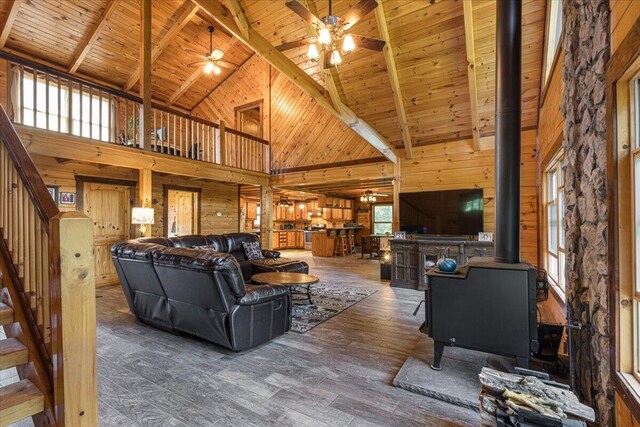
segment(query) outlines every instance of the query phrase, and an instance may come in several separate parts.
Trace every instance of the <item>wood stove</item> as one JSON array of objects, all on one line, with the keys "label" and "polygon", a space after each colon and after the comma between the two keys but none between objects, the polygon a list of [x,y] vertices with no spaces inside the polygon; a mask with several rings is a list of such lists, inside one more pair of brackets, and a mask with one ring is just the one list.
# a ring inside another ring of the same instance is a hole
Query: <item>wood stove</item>
[{"label": "wood stove", "polygon": [[536,271],[529,262],[520,260],[520,174],[521,140],[521,34],[522,8],[521,0],[506,0],[496,2],[496,128],[495,181],[496,224],[495,258],[473,258],[455,274],[442,274],[433,269],[427,275],[429,280],[426,289],[426,326],[435,343],[434,361],[431,367],[439,371],[444,347],[453,345],[485,352],[515,357],[519,366],[527,367],[529,354],[538,350],[536,316]]}]

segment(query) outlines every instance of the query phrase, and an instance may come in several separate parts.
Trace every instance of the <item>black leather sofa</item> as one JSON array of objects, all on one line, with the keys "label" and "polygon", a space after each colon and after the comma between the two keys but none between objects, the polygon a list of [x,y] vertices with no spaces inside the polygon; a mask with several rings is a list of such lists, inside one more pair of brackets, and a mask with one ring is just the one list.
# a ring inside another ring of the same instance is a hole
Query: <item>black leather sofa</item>
[{"label": "black leather sofa", "polygon": [[169,247],[190,248],[207,248],[216,252],[227,253],[233,256],[240,266],[244,280],[248,283],[253,275],[264,272],[283,271],[303,273],[309,273],[309,267],[306,262],[282,258],[280,252],[262,249],[264,259],[254,260],[247,260],[242,243],[259,242],[259,236],[249,233],[231,233],[221,235],[190,235],[171,238],[157,237],[141,238],[136,241],[143,243],[154,243]]},{"label": "black leather sofa", "polygon": [[218,252],[182,247],[168,247],[167,240],[140,239],[116,243],[111,250],[113,261],[121,282],[131,312],[145,323],[173,333],[188,333],[235,351],[245,350],[267,342],[289,330],[291,304],[289,290],[283,285],[245,285],[240,266],[233,255]]}]

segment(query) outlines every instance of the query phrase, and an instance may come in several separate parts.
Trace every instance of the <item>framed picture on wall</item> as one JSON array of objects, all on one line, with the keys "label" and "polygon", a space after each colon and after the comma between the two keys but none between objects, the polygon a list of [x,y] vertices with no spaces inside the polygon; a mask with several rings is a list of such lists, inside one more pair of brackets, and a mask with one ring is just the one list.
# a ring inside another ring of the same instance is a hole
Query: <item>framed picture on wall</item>
[{"label": "framed picture on wall", "polygon": [[57,206],[58,202],[58,195],[59,187],[55,186],[47,186],[47,190],[48,190],[52,198],[56,204]]},{"label": "framed picture on wall", "polygon": [[406,239],[406,232],[404,231],[396,231],[394,234],[394,238],[397,239]]},{"label": "framed picture on wall", "polygon": [[492,242],[493,240],[493,233],[489,232],[480,232],[478,235],[478,240],[484,242]]},{"label": "framed picture on wall", "polygon": [[76,193],[67,192],[64,192],[60,193],[60,204],[72,205],[76,203],[75,200]]}]

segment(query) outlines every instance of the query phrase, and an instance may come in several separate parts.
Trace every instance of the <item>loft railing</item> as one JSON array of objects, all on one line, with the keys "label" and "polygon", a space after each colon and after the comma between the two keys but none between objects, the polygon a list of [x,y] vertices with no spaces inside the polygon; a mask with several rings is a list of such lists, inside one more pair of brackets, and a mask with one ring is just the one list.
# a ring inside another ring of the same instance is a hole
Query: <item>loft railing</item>
[{"label": "loft railing", "polygon": [[166,155],[213,163],[263,173],[270,173],[270,146],[268,141],[198,117],[193,116],[153,103],[151,118],[152,132],[146,139],[141,135],[140,116],[142,105],[140,98],[92,83],[25,61],[28,65],[9,60],[8,96],[9,114],[14,123],[82,137],[103,142],[137,148],[144,148],[144,139],[150,141],[152,151]]},{"label": "loft railing", "polygon": [[20,379],[28,379],[44,393],[45,412],[39,415],[38,424],[64,425],[66,419],[70,425],[95,425],[97,421],[97,404],[95,302],[92,229],[92,221],[84,215],[76,212],[60,213],[37,170],[4,109],[0,105],[0,268],[20,328],[11,327],[10,334],[26,344],[32,368],[19,368]]}]

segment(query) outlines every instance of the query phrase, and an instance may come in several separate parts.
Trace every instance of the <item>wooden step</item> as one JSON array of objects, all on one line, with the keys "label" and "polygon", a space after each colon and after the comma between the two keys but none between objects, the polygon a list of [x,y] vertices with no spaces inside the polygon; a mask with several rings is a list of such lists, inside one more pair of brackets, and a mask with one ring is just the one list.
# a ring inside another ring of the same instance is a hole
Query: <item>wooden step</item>
[{"label": "wooden step", "polygon": [[0,388],[0,427],[4,427],[16,422],[32,416],[44,410],[44,398],[42,392],[32,383],[28,380],[22,380],[20,381]]},{"label": "wooden step", "polygon": [[0,302],[0,325],[5,325],[10,324],[14,322],[14,316],[13,309],[5,304]]},{"label": "wooden step", "polygon": [[11,368],[20,365],[28,363],[28,351],[26,346],[16,338],[7,338],[0,341],[0,370]]}]

